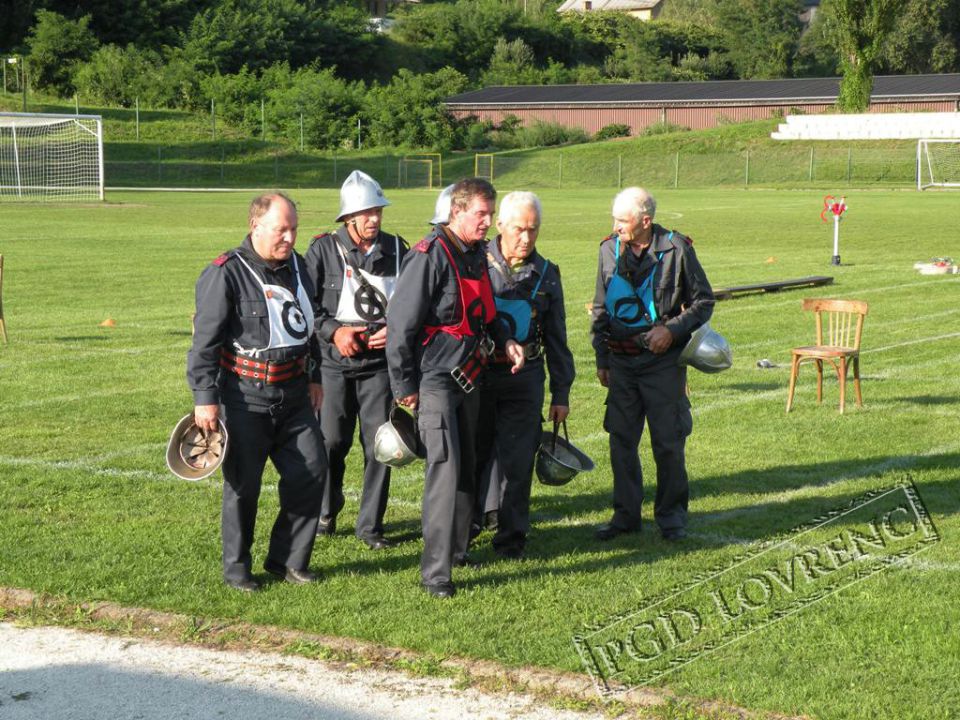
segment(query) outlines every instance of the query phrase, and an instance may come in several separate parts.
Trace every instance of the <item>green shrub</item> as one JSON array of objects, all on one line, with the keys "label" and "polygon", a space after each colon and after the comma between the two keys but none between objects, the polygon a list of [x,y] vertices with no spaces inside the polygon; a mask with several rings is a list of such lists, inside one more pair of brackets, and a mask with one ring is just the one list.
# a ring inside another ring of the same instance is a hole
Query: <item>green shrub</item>
[{"label": "green shrub", "polygon": [[592,139],[595,141],[599,141],[622,137],[629,137],[631,134],[631,129],[629,125],[620,123],[613,123],[603,127],[595,133]]}]

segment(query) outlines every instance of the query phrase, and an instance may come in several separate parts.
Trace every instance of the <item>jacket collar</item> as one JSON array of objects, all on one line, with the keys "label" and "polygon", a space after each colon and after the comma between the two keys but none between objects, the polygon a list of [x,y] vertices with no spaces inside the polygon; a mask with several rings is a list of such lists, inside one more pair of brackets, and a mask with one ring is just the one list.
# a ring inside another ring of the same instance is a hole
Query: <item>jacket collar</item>
[{"label": "jacket collar", "polygon": [[246,260],[251,263],[254,267],[265,271],[276,272],[285,269],[291,269],[291,260],[289,259],[279,262],[276,266],[272,266],[258,254],[253,246],[249,233],[244,239],[240,247],[240,250]]}]

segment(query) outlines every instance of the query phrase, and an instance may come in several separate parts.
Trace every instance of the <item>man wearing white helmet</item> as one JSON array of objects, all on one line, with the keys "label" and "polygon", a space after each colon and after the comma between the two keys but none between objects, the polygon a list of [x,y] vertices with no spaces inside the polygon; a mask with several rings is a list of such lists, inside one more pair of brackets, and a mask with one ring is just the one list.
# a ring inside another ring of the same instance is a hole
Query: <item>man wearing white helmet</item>
[{"label": "man wearing white helmet", "polygon": [[401,261],[407,249],[404,239],[381,231],[383,208],[389,204],[376,180],[357,169],[350,174],[341,187],[338,220],[344,222],[338,230],[315,237],[305,257],[307,271],[317,289],[318,320],[317,325],[323,357],[321,370],[324,381],[325,397],[319,416],[329,459],[329,470],[318,529],[318,534],[334,534],[337,517],[344,504],[343,483],[347,455],[351,447],[358,418],[364,453],[364,481],[355,535],[373,550],[390,547],[384,535],[383,521],[389,492],[390,468],[374,459],[374,439],[377,428],[386,421],[392,404],[385,354],[387,304],[392,296]]},{"label": "man wearing white helmet", "polygon": [[685,440],[692,430],[691,406],[685,394],[686,368],[677,364],[682,350],[692,332],[711,318],[715,297],[689,238],[654,223],[656,203],[650,192],[633,186],[616,195],[613,205],[614,232],[600,243],[592,328],[598,379],[608,389],[604,427],[609,434],[614,513],[611,521],[596,528],[597,539],[610,540],[621,534],[639,531],[644,493],[638,447],[645,421],[648,427],[658,476],[653,515],[664,540],[673,541],[684,539],[689,495],[685,459]]}]

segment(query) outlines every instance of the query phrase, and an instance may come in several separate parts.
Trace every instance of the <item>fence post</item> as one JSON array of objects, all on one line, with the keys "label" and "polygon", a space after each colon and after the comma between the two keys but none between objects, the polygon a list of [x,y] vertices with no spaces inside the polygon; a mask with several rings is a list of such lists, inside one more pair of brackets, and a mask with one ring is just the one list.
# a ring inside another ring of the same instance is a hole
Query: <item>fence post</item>
[{"label": "fence post", "polygon": [[847,175],[846,179],[848,184],[851,182],[852,170],[852,147],[848,147]]},{"label": "fence post", "polygon": [[139,101],[138,95],[135,100],[135,118],[136,136],[136,140],[139,141],[140,139],[140,124]]},{"label": "fence post", "polygon": [[678,188],[679,177],[679,173],[680,157],[679,150],[675,154],[675,166],[674,189]]},{"label": "fence post", "polygon": [[562,188],[563,172],[563,156],[561,151],[559,154],[559,161],[558,184],[558,188]]},{"label": "fence post", "polygon": [[745,186],[749,186],[750,162],[750,153],[747,149],[745,159]]},{"label": "fence post", "polygon": [[622,154],[618,154],[617,173],[617,186],[618,190],[622,188]]},{"label": "fence post", "polygon": [[809,166],[808,177],[808,181],[812,182],[814,178],[814,147],[811,147],[810,150]]},{"label": "fence post", "polygon": [[277,149],[274,154],[274,171],[275,183],[279,184],[279,172],[278,167],[279,149]]},{"label": "fence post", "polygon": [[265,124],[265,113],[264,100],[265,99],[261,98],[261,140],[266,143]]},{"label": "fence post", "polygon": [[224,169],[225,151],[222,145],[221,147],[220,166],[220,181],[222,185],[224,182]]},{"label": "fence post", "polygon": [[157,152],[157,177],[159,182],[162,176],[162,167],[161,163],[162,157],[162,146],[158,145]]},{"label": "fence post", "polygon": [[301,111],[299,116],[300,130],[300,152],[303,153],[304,151],[304,137],[303,118],[303,114]]},{"label": "fence post", "polygon": [[215,140],[216,135],[215,120],[215,100],[211,97],[211,139]]},{"label": "fence post", "polygon": [[75,102],[75,114],[79,116],[79,104],[78,95],[76,92],[74,96]]},{"label": "fence post", "polygon": [[338,181],[337,162],[337,157],[334,152],[333,161],[333,184],[336,185]]}]

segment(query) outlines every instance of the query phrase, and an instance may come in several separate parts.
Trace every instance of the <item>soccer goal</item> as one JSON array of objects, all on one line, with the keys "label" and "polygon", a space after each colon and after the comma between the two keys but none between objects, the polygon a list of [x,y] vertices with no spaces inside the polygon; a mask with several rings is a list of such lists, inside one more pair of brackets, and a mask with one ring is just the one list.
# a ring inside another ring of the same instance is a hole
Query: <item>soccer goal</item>
[{"label": "soccer goal", "polygon": [[475,155],[475,161],[474,176],[487,179],[492,183],[494,179],[494,155],[487,153],[479,153]]},{"label": "soccer goal", "polygon": [[919,139],[917,147],[917,189],[922,190],[929,187],[960,187],[960,139]]},{"label": "soccer goal", "polygon": [[405,157],[398,160],[398,186],[404,188],[433,188],[433,161],[429,159]]},{"label": "soccer goal", "polygon": [[0,113],[0,200],[103,200],[104,178],[102,116],[12,113]]},{"label": "soccer goal", "polygon": [[442,157],[441,153],[418,153],[420,154],[404,156],[404,160],[414,162],[430,161],[430,183],[428,187],[431,189],[443,186],[442,163]]}]

